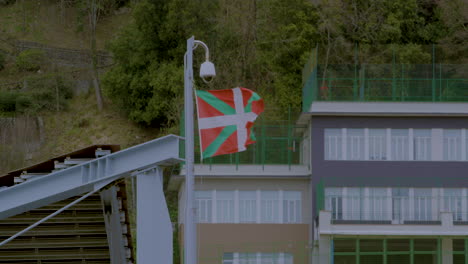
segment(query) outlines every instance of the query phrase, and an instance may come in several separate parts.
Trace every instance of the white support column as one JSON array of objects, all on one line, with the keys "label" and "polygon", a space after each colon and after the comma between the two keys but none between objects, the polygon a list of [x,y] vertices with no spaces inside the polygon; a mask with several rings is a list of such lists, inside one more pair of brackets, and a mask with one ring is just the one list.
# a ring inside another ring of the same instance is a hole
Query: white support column
[{"label": "white support column", "polygon": [[260,190],[256,190],[256,204],[257,208],[256,213],[256,223],[261,223],[261,197]]},{"label": "white support column", "polygon": [[369,130],[370,129],[366,128],[364,130],[364,160],[369,160]]},{"label": "white support column", "polygon": [[212,220],[211,218],[212,223],[217,223],[217,193],[216,189],[212,191],[212,210],[211,215],[212,213]]},{"label": "white support column", "polygon": [[452,255],[453,248],[452,239],[450,238],[442,238],[441,241],[442,246],[441,248],[442,260],[442,264],[453,264],[453,253]]},{"label": "white support column", "polygon": [[409,152],[408,159],[410,160],[414,160],[414,132],[412,128],[409,128],[408,142],[409,144]]},{"label": "white support column", "polygon": [[234,192],[234,223],[239,223],[239,205],[239,190],[236,189]]},{"label": "white support column", "polygon": [[347,128],[343,128],[341,129],[342,143],[342,158],[343,160],[347,160]]},{"label": "white support column", "polygon": [[319,254],[318,258],[320,259],[319,263],[323,263],[325,264],[332,263],[331,254],[332,256],[332,238],[329,236],[321,235],[319,239],[319,250],[318,254]]},{"label": "white support column", "polygon": [[137,246],[137,263],[154,263],[155,259],[159,263],[173,263],[173,251],[172,244],[173,238],[171,221],[169,215],[167,206],[163,191],[162,169],[158,167],[154,169],[137,175]]},{"label": "white support column", "polygon": [[467,129],[461,129],[461,159],[462,161],[466,161],[468,159],[467,155],[467,151],[466,147],[467,147],[466,141]]},{"label": "white support column", "polygon": [[443,129],[432,129],[432,160],[435,161],[439,161],[443,160]]},{"label": "white support column", "polygon": [[278,221],[279,223],[283,223],[283,212],[284,208],[283,207],[283,190],[279,190],[279,196],[278,200],[279,208],[279,214],[278,219],[279,217]]},{"label": "white support column", "polygon": [[392,161],[391,154],[391,130],[392,129],[388,128],[386,130],[386,160],[390,161],[391,159]]}]

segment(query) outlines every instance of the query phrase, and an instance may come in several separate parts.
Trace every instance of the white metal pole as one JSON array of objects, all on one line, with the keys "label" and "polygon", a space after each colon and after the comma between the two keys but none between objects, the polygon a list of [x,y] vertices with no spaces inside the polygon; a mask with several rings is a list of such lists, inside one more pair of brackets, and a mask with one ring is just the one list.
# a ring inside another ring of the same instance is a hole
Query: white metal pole
[{"label": "white metal pole", "polygon": [[186,201],[184,231],[184,264],[197,264],[196,237],[196,225],[194,220],[195,216],[194,199],[194,133],[193,106],[193,58],[194,38],[193,36],[187,40],[187,50],[185,55],[184,68],[184,94],[185,104],[184,103],[185,118],[185,181]]}]

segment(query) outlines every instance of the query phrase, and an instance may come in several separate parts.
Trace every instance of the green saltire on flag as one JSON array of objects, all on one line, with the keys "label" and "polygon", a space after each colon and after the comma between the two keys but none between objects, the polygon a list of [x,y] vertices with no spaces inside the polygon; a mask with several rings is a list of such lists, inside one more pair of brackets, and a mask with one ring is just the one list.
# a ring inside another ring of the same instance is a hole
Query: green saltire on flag
[{"label": "green saltire on flag", "polygon": [[206,91],[196,91],[196,96],[199,132],[202,158],[206,158],[214,156],[238,152],[246,150],[246,146],[255,142],[251,129],[256,118],[264,109],[263,99],[254,92],[246,88],[238,87],[233,89]]}]

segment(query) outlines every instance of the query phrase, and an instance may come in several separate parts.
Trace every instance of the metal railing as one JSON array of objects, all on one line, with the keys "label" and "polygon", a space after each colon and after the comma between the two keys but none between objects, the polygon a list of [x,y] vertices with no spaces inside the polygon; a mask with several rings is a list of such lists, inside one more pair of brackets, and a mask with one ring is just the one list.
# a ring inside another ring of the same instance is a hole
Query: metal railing
[{"label": "metal railing", "polygon": [[468,197],[464,196],[356,196],[326,195],[324,201],[324,208],[332,213],[332,220],[337,221],[359,221],[378,222],[391,224],[403,224],[436,222],[440,221],[440,212],[452,212],[454,222],[468,222]]},{"label": "metal railing", "polygon": [[[256,142],[248,146],[246,151],[212,157],[200,160],[200,149],[198,136],[195,137],[195,163],[201,164],[212,165],[220,164],[227,165],[291,165],[299,165],[304,163],[302,154],[303,144],[308,144],[304,140],[301,132],[307,127],[291,124],[269,124],[261,123],[254,126],[253,131]],[[181,149],[182,155],[185,150]]]},{"label": "metal railing", "polygon": [[303,87],[303,110],[307,111],[313,101],[393,101],[402,102],[406,101],[429,102],[468,102],[468,79],[465,75],[468,71],[468,65],[434,64],[370,64],[354,65],[350,64],[332,65],[323,65],[319,64],[312,70]]}]

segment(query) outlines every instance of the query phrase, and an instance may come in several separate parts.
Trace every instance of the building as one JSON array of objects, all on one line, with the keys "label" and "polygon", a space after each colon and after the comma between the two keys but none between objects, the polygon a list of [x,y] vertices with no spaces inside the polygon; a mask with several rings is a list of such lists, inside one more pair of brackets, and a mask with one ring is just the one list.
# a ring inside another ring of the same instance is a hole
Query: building
[{"label": "building", "polygon": [[[259,124],[256,129],[257,144],[246,152],[206,160],[195,166],[198,245],[199,263],[248,264],[273,263],[327,263],[344,264],[365,263],[468,264],[468,82],[466,65],[449,65],[433,62],[425,65],[398,64],[394,58],[390,64],[368,65],[328,65],[326,77],[316,54],[312,53],[311,59],[304,69],[303,110],[296,123],[282,124],[274,128]],[[173,177],[170,187],[179,190],[179,224],[183,233],[183,213],[185,208],[183,176]]]}]

